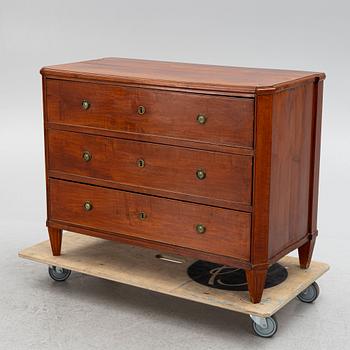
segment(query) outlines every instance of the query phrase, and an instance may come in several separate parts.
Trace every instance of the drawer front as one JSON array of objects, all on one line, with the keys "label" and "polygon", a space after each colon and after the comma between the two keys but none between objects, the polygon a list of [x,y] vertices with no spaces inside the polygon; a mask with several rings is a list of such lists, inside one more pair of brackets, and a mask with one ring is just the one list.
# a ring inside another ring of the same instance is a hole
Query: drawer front
[{"label": "drawer front", "polygon": [[94,229],[121,234],[208,252],[216,254],[249,260],[249,254],[251,218],[250,214],[227,209],[218,208],[144,195],[63,181],[50,179],[49,183],[50,199],[50,219]]},{"label": "drawer front", "polygon": [[122,87],[105,84],[86,83],[55,80],[47,79],[47,113],[49,122],[70,125],[83,126],[129,133],[153,135],[206,143],[246,147],[251,148],[253,144],[254,99],[217,96],[191,93],[185,93],[139,88]]},{"label": "drawer front", "polygon": [[216,199],[232,203],[251,204],[252,171],[252,158],[248,156],[235,155],[170,146],[91,135],[55,130],[48,130],[49,156],[49,170],[59,171],[64,173],[115,182],[121,184],[165,191],[165,195],[171,197],[172,192],[198,197],[197,201],[201,202],[201,198]]}]

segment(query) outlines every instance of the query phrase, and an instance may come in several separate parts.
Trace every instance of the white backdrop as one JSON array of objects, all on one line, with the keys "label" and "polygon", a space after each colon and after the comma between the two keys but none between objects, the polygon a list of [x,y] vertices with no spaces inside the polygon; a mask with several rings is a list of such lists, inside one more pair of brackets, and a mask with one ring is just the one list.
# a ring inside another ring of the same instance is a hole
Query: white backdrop
[{"label": "white backdrop", "polygon": [[[332,263],[332,271],[321,281],[323,300],[312,310],[300,311],[300,318],[311,326],[306,332],[302,325],[292,324],[289,330],[295,328],[294,342],[300,341],[299,348],[313,345],[324,349],[334,343],[336,337],[340,342],[346,339],[350,314],[349,233],[349,203],[350,140],[349,133],[350,119],[347,107],[349,99],[350,26],[348,1],[335,0],[289,1],[180,1],[90,1],[33,1],[1,0],[0,5],[0,257],[0,276],[4,282],[0,284],[0,309],[6,316],[0,320],[0,344],[17,344],[15,349],[47,348],[54,343],[57,349],[63,344],[71,348],[82,345],[92,348],[101,341],[97,338],[63,339],[53,331],[58,321],[61,331],[66,331],[64,323],[68,321],[57,311],[46,316],[53,327],[36,324],[32,308],[38,308],[39,318],[43,317],[40,300],[33,297],[27,310],[25,300],[34,290],[25,276],[31,271],[35,277],[43,271],[16,259],[17,249],[46,238],[45,219],[45,199],[41,80],[39,70],[41,66],[108,56],[115,56],[225,65],[323,71],[328,75],[325,82],[319,206],[319,236],[313,257]],[[221,323],[205,324],[207,335],[203,344],[186,333],[194,325],[187,325],[187,331],[173,324],[164,339],[164,322],[150,319],[160,329],[158,337],[146,337],[142,348],[156,347],[168,338],[167,348],[176,347],[176,337],[189,337],[192,348],[211,348],[215,344],[224,348],[236,340],[250,347],[258,343],[247,334],[239,338],[239,327],[235,328],[235,334],[216,335]],[[188,304],[164,298],[163,303],[173,303],[174,308],[188,308]],[[274,341],[276,348],[283,343],[284,349],[289,348],[286,334]],[[112,342],[105,345],[105,349],[122,340],[105,334]],[[235,319],[216,311],[216,315],[233,323]],[[332,337],[326,329],[330,322],[337,335]],[[291,309],[283,324],[287,333],[288,320],[295,310]],[[29,327],[18,331],[17,326],[21,319]],[[40,346],[34,341],[39,333],[44,340]],[[186,316],[184,311],[174,322],[181,323]],[[123,348],[142,346],[126,342]],[[40,294],[41,285],[38,281],[35,291]],[[133,331],[133,337],[141,341],[141,336]],[[170,324],[174,320],[168,315],[164,316]],[[141,298],[148,298],[141,292],[135,292]],[[215,311],[202,307],[203,313]],[[38,280],[46,285],[46,276]],[[319,331],[311,328],[315,321]],[[312,341],[307,339],[310,334],[315,336]],[[15,305],[21,305],[17,315]],[[143,331],[148,334],[145,322]]]}]

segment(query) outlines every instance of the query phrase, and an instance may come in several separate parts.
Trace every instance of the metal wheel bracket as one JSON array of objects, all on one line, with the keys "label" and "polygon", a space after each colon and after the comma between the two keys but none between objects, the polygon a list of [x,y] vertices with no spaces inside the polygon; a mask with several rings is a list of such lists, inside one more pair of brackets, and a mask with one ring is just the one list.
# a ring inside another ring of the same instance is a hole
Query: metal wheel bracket
[{"label": "metal wheel bracket", "polygon": [[56,270],[56,272],[61,273],[65,272],[64,271],[64,269],[62,267],[58,266],[49,265],[51,266],[49,267]]},{"label": "metal wheel bracket", "polygon": [[259,325],[259,326],[263,328],[267,328],[268,325],[267,324],[266,318],[254,315],[249,315],[253,322],[254,322]]}]

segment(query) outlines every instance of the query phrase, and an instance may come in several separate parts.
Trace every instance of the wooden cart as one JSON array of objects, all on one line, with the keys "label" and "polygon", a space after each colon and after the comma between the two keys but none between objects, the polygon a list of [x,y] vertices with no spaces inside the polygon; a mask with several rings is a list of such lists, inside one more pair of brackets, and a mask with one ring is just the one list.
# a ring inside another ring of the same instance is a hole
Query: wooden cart
[{"label": "wooden cart", "polygon": [[276,333],[278,325],[274,314],[296,296],[303,302],[311,303],[319,296],[319,287],[315,281],[329,269],[329,264],[312,261],[310,268],[306,270],[300,269],[298,258],[286,256],[278,262],[288,269],[288,278],[280,285],[264,290],[263,297],[259,304],[252,304],[249,299],[248,292],[229,291],[207,287],[192,280],[187,273],[187,268],[195,261],[188,258],[163,255],[157,251],[121,244],[113,244],[102,239],[65,232],[62,256],[52,256],[49,240],[25,249],[19,252],[20,257],[49,265],[49,275],[56,281],[64,281],[70,276],[71,270],[90,275],[134,286],[238,312],[245,313],[251,317],[254,334],[263,337],[271,337]]}]

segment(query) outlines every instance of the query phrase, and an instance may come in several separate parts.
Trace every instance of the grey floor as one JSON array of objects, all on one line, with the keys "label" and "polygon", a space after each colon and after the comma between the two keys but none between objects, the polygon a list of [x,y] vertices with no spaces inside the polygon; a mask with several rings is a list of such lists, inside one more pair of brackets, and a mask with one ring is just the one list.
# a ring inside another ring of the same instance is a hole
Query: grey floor
[{"label": "grey floor", "polygon": [[[350,242],[347,227],[340,224],[346,217],[346,204],[339,186],[347,181],[347,175],[337,172],[339,157],[328,158],[321,177],[320,210],[320,232],[314,258],[331,263],[332,268],[319,282],[321,294],[315,305],[307,305],[295,300],[278,312],[279,332],[274,338],[265,340],[252,335],[250,322],[247,316],[218,309],[75,273],[64,283],[54,283],[48,276],[46,266],[17,258],[18,250],[47,238],[44,225],[45,211],[41,128],[35,127],[29,135],[26,128],[18,130],[18,136],[28,148],[4,146],[1,150],[3,165],[1,171],[0,232],[1,236],[0,255],[0,349],[140,349],[285,349],[345,349],[349,339],[350,297],[349,246]],[[2,145],[15,144],[10,134],[4,128],[1,137]],[[335,141],[334,147],[340,149],[343,138]]]}]

